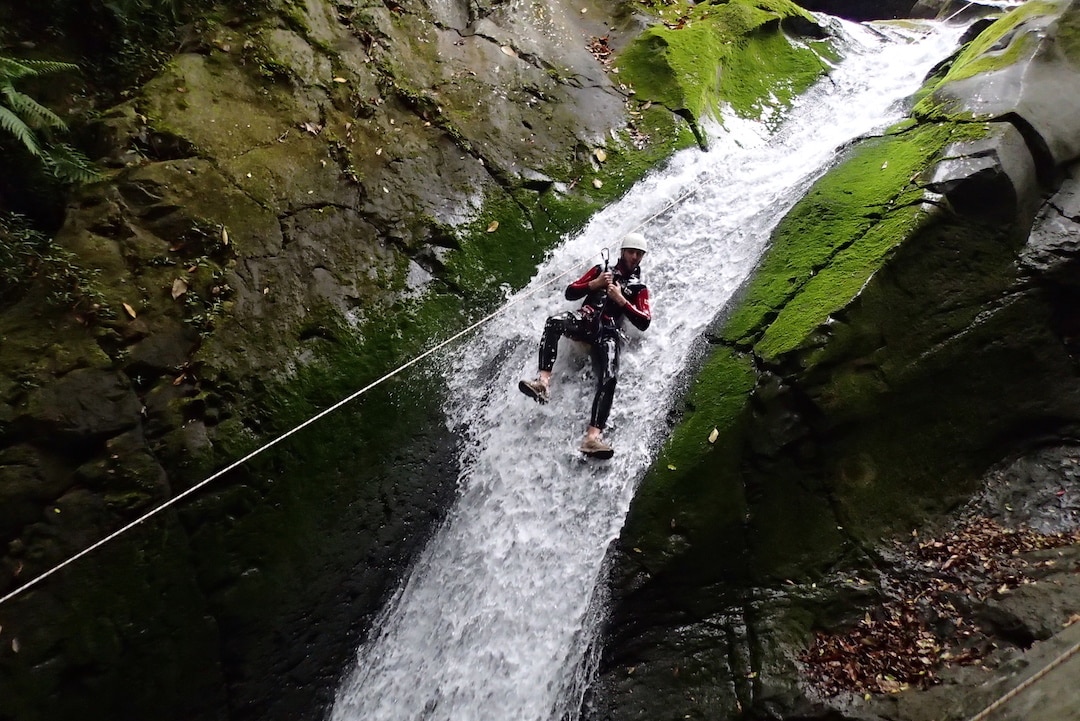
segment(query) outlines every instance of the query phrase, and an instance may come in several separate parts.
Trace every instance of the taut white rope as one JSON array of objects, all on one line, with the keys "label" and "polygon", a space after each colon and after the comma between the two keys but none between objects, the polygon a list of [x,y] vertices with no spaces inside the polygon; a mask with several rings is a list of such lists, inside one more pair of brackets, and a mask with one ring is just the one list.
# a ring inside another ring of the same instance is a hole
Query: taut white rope
[{"label": "taut white rope", "polygon": [[[589,256],[566,270],[502,306],[488,315],[327,408],[201,481],[53,567],[0,598],[0,605],[18,596],[69,565],[184,499],[219,478],[353,400],[483,325],[532,295],[570,273],[594,256]],[[694,188],[672,201],[668,205],[633,228],[637,230],[685,200],[698,189]]]},{"label": "taut white rope", "polygon": [[999,698],[973,717],[968,721],[984,721],[996,710],[1018,695],[1080,651],[1080,641],[1062,653],[1042,669]]}]

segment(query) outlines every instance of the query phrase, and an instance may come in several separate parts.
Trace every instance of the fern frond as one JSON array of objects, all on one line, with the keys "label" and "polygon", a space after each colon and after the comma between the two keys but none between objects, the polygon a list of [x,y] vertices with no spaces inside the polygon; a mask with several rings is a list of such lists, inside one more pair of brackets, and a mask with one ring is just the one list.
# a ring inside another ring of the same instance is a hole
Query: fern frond
[{"label": "fern frond", "polygon": [[56,144],[47,148],[44,158],[44,163],[52,175],[60,181],[69,183],[80,184],[95,182],[101,178],[101,174],[92,161],[72,146],[65,144]]},{"label": "fern frond", "polygon": [[30,125],[36,127],[46,127],[66,131],[67,127],[65,122],[56,114],[27,95],[16,90],[11,84],[0,86],[0,92],[6,100],[9,108],[20,116]]},{"label": "fern frond", "polygon": [[35,59],[24,59],[19,62],[25,66],[31,69],[35,75],[39,75],[60,72],[76,72],[80,70],[77,64],[59,61]]},{"label": "fern frond", "polygon": [[0,127],[12,135],[34,156],[41,157],[42,151],[33,130],[16,114],[0,104]]},{"label": "fern frond", "polygon": [[70,63],[57,61],[26,59],[16,59],[0,55],[0,82],[11,82],[23,78],[58,72],[78,71],[80,66]]},{"label": "fern frond", "polygon": [[32,75],[34,71],[21,61],[0,55],[0,83],[9,83],[20,78]]}]

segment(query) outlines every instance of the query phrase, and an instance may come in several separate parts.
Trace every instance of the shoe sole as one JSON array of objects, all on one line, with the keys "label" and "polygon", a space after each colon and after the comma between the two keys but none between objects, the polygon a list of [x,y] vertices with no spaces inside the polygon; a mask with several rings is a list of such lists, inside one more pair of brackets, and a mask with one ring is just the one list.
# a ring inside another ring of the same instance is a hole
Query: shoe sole
[{"label": "shoe sole", "polygon": [[518,387],[521,392],[532,399],[541,404],[547,403],[547,398],[539,394],[523,380],[519,382],[519,386]]},{"label": "shoe sole", "polygon": [[590,458],[605,460],[612,458],[614,454],[614,449],[589,451],[581,449],[581,453]]}]

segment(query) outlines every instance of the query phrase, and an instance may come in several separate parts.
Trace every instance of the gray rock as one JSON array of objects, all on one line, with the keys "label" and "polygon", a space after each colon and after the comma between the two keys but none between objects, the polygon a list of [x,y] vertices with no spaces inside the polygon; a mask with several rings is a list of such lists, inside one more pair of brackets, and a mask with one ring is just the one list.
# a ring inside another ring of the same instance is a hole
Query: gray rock
[{"label": "gray rock", "polygon": [[95,369],[79,369],[67,374],[54,383],[38,390],[30,397],[27,413],[28,420],[39,427],[46,434],[55,434],[62,437],[93,438],[105,438],[115,435],[136,425],[141,405],[128,380],[119,373]]},{"label": "gray rock", "polygon": [[1080,277],[1076,272],[1075,265],[1080,258],[1080,179],[1074,177],[1065,181],[1061,188],[1042,208],[1021,258],[1021,263],[1028,273],[1069,287],[1080,288]]},{"label": "gray rock", "polygon": [[946,149],[944,158],[934,169],[926,187],[933,192],[944,195],[955,210],[964,215],[985,217],[1004,222],[1017,218],[1031,220],[1039,195],[1034,162],[1021,133],[1010,123],[992,123],[987,138],[959,144]]},{"label": "gray rock", "polygon": [[1065,35],[1080,13],[1080,2],[1072,0],[1058,12],[1034,15],[1022,21],[972,63],[986,63],[990,69],[943,84],[934,93],[935,100],[942,102],[950,113],[967,113],[978,119],[1011,119],[1022,129],[1038,160],[1041,170],[1048,173],[1080,156],[1080,68]]}]

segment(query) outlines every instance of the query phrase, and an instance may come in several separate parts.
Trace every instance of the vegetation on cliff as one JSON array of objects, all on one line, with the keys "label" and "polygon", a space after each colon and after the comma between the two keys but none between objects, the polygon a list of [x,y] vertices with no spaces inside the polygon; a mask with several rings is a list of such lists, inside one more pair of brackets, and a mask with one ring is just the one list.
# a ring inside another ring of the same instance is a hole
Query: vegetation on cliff
[{"label": "vegetation on cliff", "polygon": [[51,137],[68,131],[67,124],[55,113],[15,87],[41,75],[78,70],[77,66],[69,63],[35,60],[21,60],[0,56],[0,128],[7,132],[26,153],[40,160],[47,172],[60,182],[78,183],[91,181],[99,177],[87,158],[71,146]]},{"label": "vegetation on cliff", "polygon": [[726,106],[742,116],[769,117],[785,106],[825,72],[827,65],[821,54],[831,57],[831,52],[825,43],[792,42],[778,29],[790,26],[813,30],[820,38],[825,35],[813,16],[788,0],[771,0],[767,3],[728,0],[702,3],[682,12],[667,8],[663,23],[654,24],[634,39],[616,62],[622,78],[635,92],[638,100],[659,103],[696,124],[707,118],[717,118]]}]

